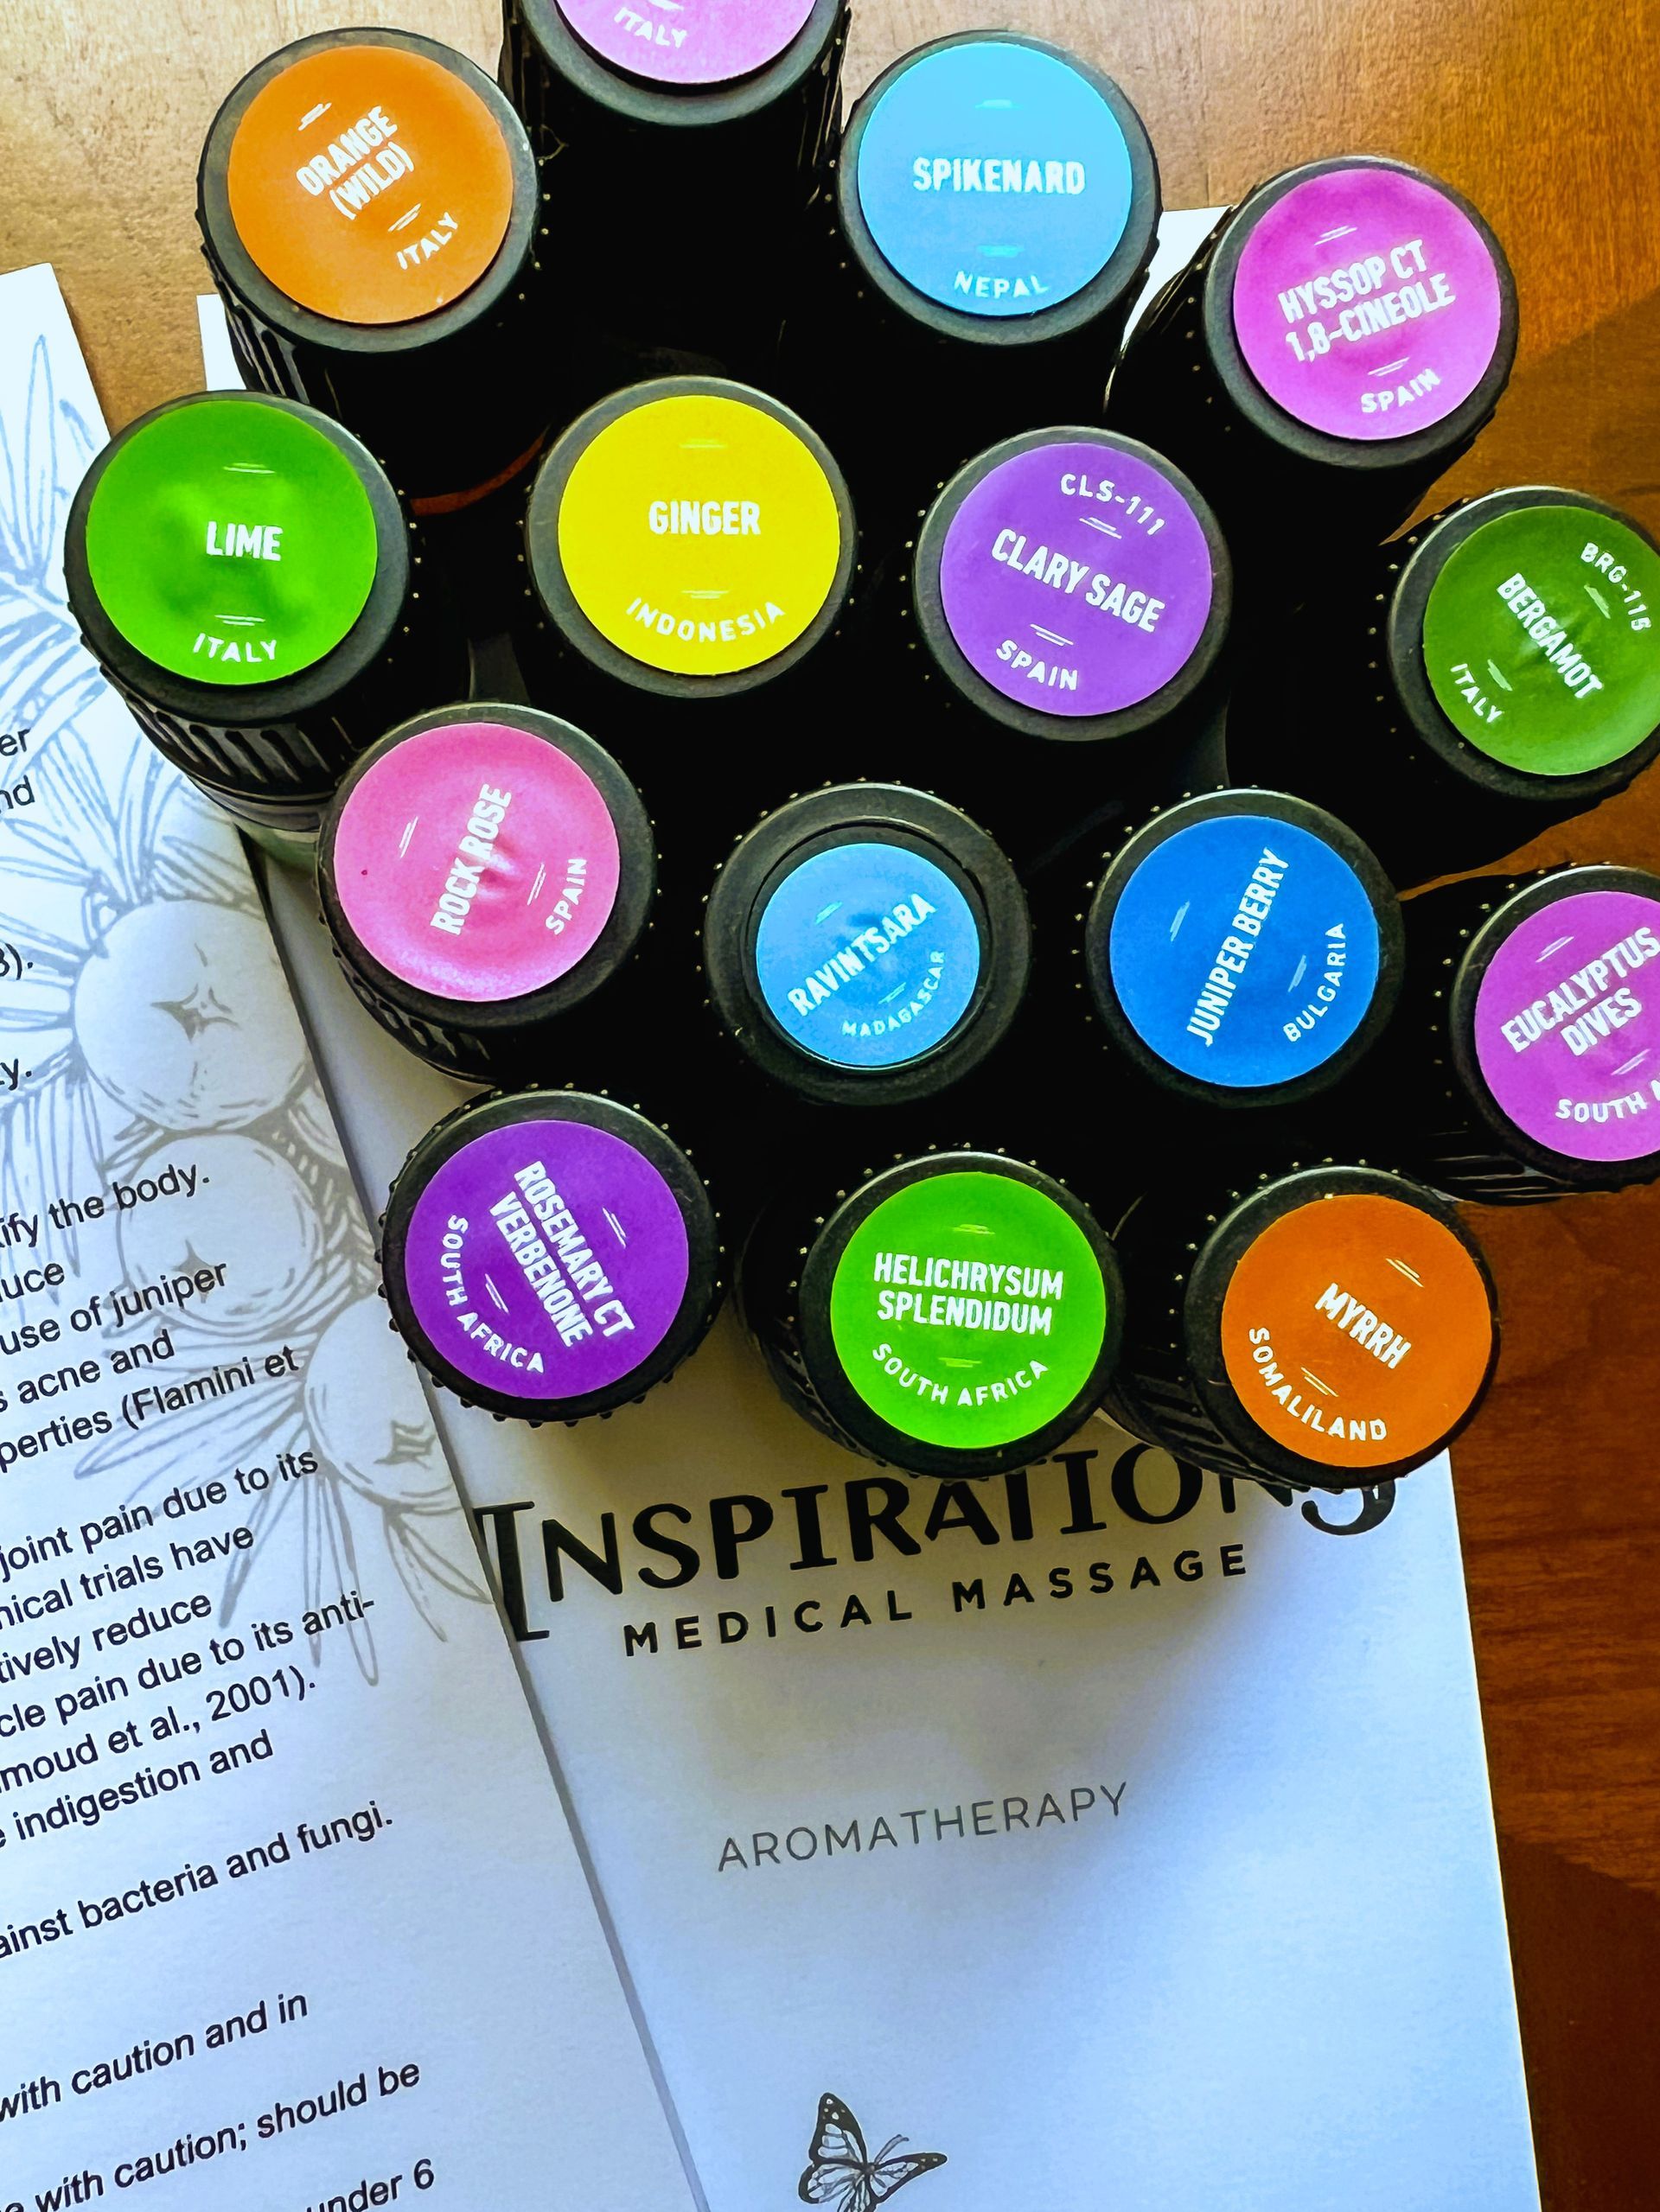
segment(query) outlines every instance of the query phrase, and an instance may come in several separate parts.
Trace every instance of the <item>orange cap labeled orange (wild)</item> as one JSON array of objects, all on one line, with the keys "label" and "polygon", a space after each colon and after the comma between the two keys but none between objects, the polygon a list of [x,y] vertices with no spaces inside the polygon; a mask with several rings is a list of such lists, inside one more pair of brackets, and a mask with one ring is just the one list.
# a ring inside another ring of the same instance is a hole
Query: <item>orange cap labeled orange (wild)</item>
[{"label": "orange cap labeled orange (wild)", "polygon": [[1221,1329],[1224,1367],[1241,1406],[1267,1437],[1310,1460],[1350,1469],[1389,1465],[1429,1454],[1467,1414],[1482,1388],[1492,1355],[1495,1331],[1488,1289],[1476,1262],[1453,1232],[1431,1213],[1382,1194],[1342,1194],[1317,1198],[1274,1221],[1249,1246],[1234,1269],[1223,1301]]},{"label": "orange cap labeled orange (wild)", "polygon": [[342,322],[385,326],[425,316],[457,300],[483,275],[501,247],[512,214],[514,183],[509,150],[495,114],[470,84],[432,58],[392,45],[349,42],[312,52],[272,78],[252,99],[235,132],[227,164],[230,210],[240,240],[261,273],[297,304]]}]

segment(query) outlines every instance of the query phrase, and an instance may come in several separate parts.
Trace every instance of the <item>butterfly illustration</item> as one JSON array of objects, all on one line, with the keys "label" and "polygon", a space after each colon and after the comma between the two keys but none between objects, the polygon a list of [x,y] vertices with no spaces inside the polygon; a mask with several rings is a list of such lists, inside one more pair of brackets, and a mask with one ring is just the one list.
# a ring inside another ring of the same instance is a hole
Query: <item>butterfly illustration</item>
[{"label": "butterfly illustration", "polygon": [[799,2183],[799,2196],[805,2203],[833,2206],[836,2212],[872,2212],[911,2180],[947,2163],[944,2154],[931,2152],[893,2154],[906,2138],[895,2135],[873,2158],[869,2154],[860,2126],[846,2104],[828,2092],[820,2097],[816,2126],[809,2152],[809,2164]]}]

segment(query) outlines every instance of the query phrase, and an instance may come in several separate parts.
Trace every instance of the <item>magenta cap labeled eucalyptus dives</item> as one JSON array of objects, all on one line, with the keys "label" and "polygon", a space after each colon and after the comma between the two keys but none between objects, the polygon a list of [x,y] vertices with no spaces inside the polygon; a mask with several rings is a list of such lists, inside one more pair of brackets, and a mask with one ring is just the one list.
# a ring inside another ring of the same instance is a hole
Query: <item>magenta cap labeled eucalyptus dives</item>
[{"label": "magenta cap labeled eucalyptus dives", "polygon": [[416,1148],[392,1188],[384,1224],[382,1265],[390,1311],[417,1361],[437,1381],[470,1405],[533,1424],[605,1415],[640,1398],[670,1374],[707,1333],[722,1290],[719,1231],[708,1192],[686,1153],[640,1112],[603,1097],[572,1092],[522,1092],[476,1100],[444,1119]]},{"label": "magenta cap labeled eucalyptus dives", "polygon": [[634,787],[606,751],[571,726],[536,711],[501,703],[438,709],[391,732],[354,766],[328,813],[318,851],[318,880],[323,914],[345,972],[360,999],[393,1036],[440,1068],[482,1077],[527,1073],[559,1049],[556,1023],[603,988],[631,960],[650,921],[657,875],[651,826]]},{"label": "magenta cap labeled eucalyptus dives", "polygon": [[1432,1182],[1457,1196],[1506,1203],[1652,1182],[1660,1173],[1660,876],[1614,865],[1574,865],[1523,878],[1477,877],[1409,902],[1407,911],[1414,983],[1394,1095],[1383,1100],[1401,1150]]},{"label": "magenta cap labeled eucalyptus dives", "polygon": [[1170,454],[1206,486],[1237,543],[1283,532],[1287,495],[1343,497],[1349,512],[1332,511],[1331,522],[1351,535],[1388,515],[1399,521],[1490,418],[1510,373],[1516,341],[1516,289],[1501,246],[1475,207],[1449,185],[1401,162],[1350,155],[1307,164],[1271,178],[1229,213],[1138,326],[1114,375],[1108,419]]},{"label": "magenta cap labeled eucalyptus dives", "polygon": [[414,580],[408,529],[386,475],[357,438],[326,417],[289,399],[219,392],[175,400],[129,424],[96,458],[75,495],[65,538],[68,600],[88,648],[161,751],[233,814],[271,830],[313,833],[340,778],[361,749],[428,683],[450,688],[457,674],[444,626],[427,619]]},{"label": "magenta cap labeled eucalyptus dives", "polygon": [[1057,743],[1085,745],[1139,734],[1163,723],[1195,698],[1216,669],[1227,637],[1232,590],[1231,562],[1214,516],[1194,485],[1153,452],[1108,432],[1077,426],[1031,431],[998,445],[962,468],[929,509],[918,539],[913,576],[914,615],[931,665],[950,692],[1006,729]]}]

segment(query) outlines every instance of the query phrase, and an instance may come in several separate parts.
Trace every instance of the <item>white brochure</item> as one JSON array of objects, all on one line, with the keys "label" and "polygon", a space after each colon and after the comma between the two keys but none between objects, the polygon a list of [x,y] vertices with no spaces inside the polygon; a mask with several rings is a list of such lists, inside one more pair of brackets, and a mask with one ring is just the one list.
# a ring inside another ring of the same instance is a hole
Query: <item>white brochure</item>
[{"label": "white brochure", "polygon": [[[1069,1451],[1005,1482],[942,1486],[871,1467],[813,1434],[779,1404],[729,1315],[688,1368],[642,1406],[571,1431],[499,1425],[436,1393],[437,1421],[488,1544],[561,1771],[709,2205],[717,2212],[764,2212],[805,2202],[859,2212],[896,2199],[906,2212],[1536,2212],[1538,2202],[1451,1481],[1445,1460],[1379,1493],[1308,1501],[1195,1477],[1098,1421]],[[322,938],[303,879],[270,870],[272,918],[368,1205],[377,1210],[410,1147],[464,1092],[409,1059],[354,1001]],[[1168,274],[1215,220],[1197,211],[1162,259]]]},{"label": "white brochure", "polygon": [[320,2212],[393,2204],[469,2212],[674,2212],[696,2200],[425,1399],[378,1300],[369,1234],[238,838],[145,743],[81,651],[63,599],[61,545],[70,496],[105,432],[53,271],[35,267],[0,280],[0,2212],[131,2200],[161,2212]]}]

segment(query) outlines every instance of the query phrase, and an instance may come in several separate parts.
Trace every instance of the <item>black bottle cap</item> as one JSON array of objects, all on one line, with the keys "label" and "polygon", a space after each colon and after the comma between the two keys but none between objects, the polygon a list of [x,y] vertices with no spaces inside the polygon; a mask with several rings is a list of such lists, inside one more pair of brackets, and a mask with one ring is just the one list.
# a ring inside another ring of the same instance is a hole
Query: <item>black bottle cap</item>
[{"label": "black bottle cap", "polygon": [[865,92],[851,113],[837,163],[837,212],[842,242],[862,284],[903,322],[938,337],[997,352],[1044,347],[1122,318],[1153,253],[1159,214],[1159,169],[1139,113],[1116,83],[1079,56],[1045,41],[1011,32],[978,30],[941,39],[898,59]]},{"label": "black bottle cap", "polygon": [[1183,798],[1130,832],[1103,867],[1083,924],[1084,972],[1091,1002],[1114,1049],[1166,1093],[1217,1107],[1286,1106],[1330,1087],[1368,1051],[1388,1023],[1402,985],[1404,930],[1395,890],[1367,847],[1342,824],[1310,803],[1285,794],[1237,787]]},{"label": "black bottle cap", "polygon": [[541,443],[554,408],[552,373],[533,314],[540,207],[535,163],[524,125],[501,90],[466,57],[434,40],[389,29],[321,32],[281,48],[246,76],[220,107],[204,147],[198,175],[198,224],[240,362],[252,384],[322,405],[365,439],[423,512],[468,502],[524,468]]},{"label": "black bottle cap", "polygon": [[679,21],[613,6],[609,0],[507,0],[504,78],[526,118],[540,125],[552,112],[570,131],[571,122],[661,129],[677,163],[687,133],[731,137],[781,105],[792,107],[836,89],[849,10],[846,0],[770,0],[738,9],[702,5]]},{"label": "black bottle cap", "polygon": [[840,469],[818,436],[788,409],[758,391],[719,379],[686,376],[656,379],[616,392],[588,411],[558,439],[537,475],[527,520],[527,559],[536,600],[559,642],[591,672],[663,699],[727,699],[770,684],[797,667],[836,630],[849,597],[857,539],[851,500]]},{"label": "black bottle cap", "polygon": [[1367,1487],[1407,1474],[1440,1453],[1472,1417],[1492,1375],[1498,1344],[1494,1285],[1479,1247],[1446,1202],[1402,1176],[1367,1166],[1325,1163],[1261,1177],[1254,1187],[1196,1195],[1190,1185],[1171,1185],[1139,1201],[1116,1232],[1128,1286],[1131,1323],[1111,1409],[1133,1432],[1214,1470],[1329,1490]]},{"label": "black bottle cap", "polygon": [[830,1104],[894,1105],[938,1093],[976,1066],[1004,1039],[1023,1002],[1029,972],[1031,933],[1025,898],[1006,856],[965,814],[930,795],[892,785],[834,786],[794,800],[765,818],[742,839],[718,877],[704,918],[704,963],[711,999],[722,1026],[763,1073],[801,1095]]},{"label": "black bottle cap", "polygon": [[[1534,485],[1494,491],[1433,515],[1331,580],[1276,634],[1271,650],[1239,670],[1229,712],[1229,762],[1242,780],[1288,784],[1329,806],[1365,836],[1397,884],[1408,886],[1493,860],[1624,788],[1660,753],[1660,546],[1628,515],[1580,492]],[[1284,660],[1317,651],[1331,673],[1317,718],[1286,711]]]},{"label": "black bottle cap", "polygon": [[1210,254],[1203,287],[1203,328],[1207,354],[1233,414],[1272,445],[1303,459],[1350,470],[1389,470],[1447,462],[1490,418],[1511,373],[1518,333],[1515,282],[1498,240],[1474,206],[1450,185],[1403,163],[1368,156],[1344,156],[1306,164],[1268,179],[1229,214]]},{"label": "black bottle cap", "polygon": [[323,915],[355,994],[391,1033],[437,1066],[482,1078],[527,1073],[558,1049],[552,1024],[600,990],[631,959],[650,921],[657,876],[651,826],[634,787],[607,752],[565,722],[519,705],[484,703],[436,710],[393,730],[355,764],[329,811],[317,858]]},{"label": "black bottle cap", "polygon": [[1613,865],[1579,865],[1546,871],[1529,879],[1476,878],[1409,902],[1407,912],[1414,973],[1421,979],[1431,1028],[1421,1063],[1402,1069],[1408,1099],[1400,1125],[1411,1156],[1430,1179],[1455,1195],[1509,1203],[1574,1190],[1613,1190],[1660,1176],[1660,876]]},{"label": "black bottle cap", "polygon": [[1069,1439],[1100,1403],[1116,1361],[1125,1316],[1114,1246],[1085,1207],[1054,1177],[1003,1155],[963,1149],[902,1159],[840,1193],[816,1220],[780,1207],[757,1226],[741,1265],[740,1293],[746,1320],[785,1396],[805,1418],[854,1450],[923,1475],[965,1479],[996,1476],[1028,1463]]},{"label": "black bottle cap", "polygon": [[249,393],[211,392],[170,402],[129,424],[96,458],[74,497],[65,539],[68,600],[88,648],[166,757],[229,806],[267,812],[271,826],[315,827],[345,768],[418,685],[444,671],[442,626],[414,623],[419,602],[407,528],[386,474],[358,440],[335,423],[295,401]]},{"label": "black bottle cap", "polygon": [[467,1404],[535,1425],[608,1414],[664,1381],[704,1337],[718,1308],[722,1287],[720,1236],[710,1195],[686,1152],[637,1112],[607,1098],[565,1090],[495,1094],[466,1105],[438,1124],[416,1148],[394,1182],[385,1214],[382,1264],[393,1320],[421,1367]]},{"label": "black bottle cap", "polygon": [[1491,492],[1421,527],[1387,607],[1389,673],[1413,734],[1457,780],[1501,799],[1529,801],[1558,818],[1586,809],[1627,785],[1660,749],[1660,546],[1644,528],[1615,507],[1586,495],[1544,486]]},{"label": "black bottle cap", "polygon": [[1232,598],[1232,563],[1209,504],[1181,472],[1133,439],[1077,425],[1032,430],[999,443],[966,465],[937,497],[923,522],[912,576],[916,627],[947,687],[998,724],[1027,736],[1087,746],[1142,733],[1175,715],[1213,675],[1226,642]]},{"label": "black bottle cap", "polygon": [[1465,199],[1437,179],[1399,162],[1352,155],[1307,164],[1271,178],[1227,214],[1138,322],[1113,373],[1106,418],[1177,462],[1201,484],[1222,519],[1235,557],[1239,597],[1271,604],[1276,577],[1307,569],[1307,517],[1317,512],[1325,566],[1360,560],[1408,518],[1429,486],[1469,446],[1497,404],[1514,363],[1517,327],[1515,282],[1494,235]]}]

